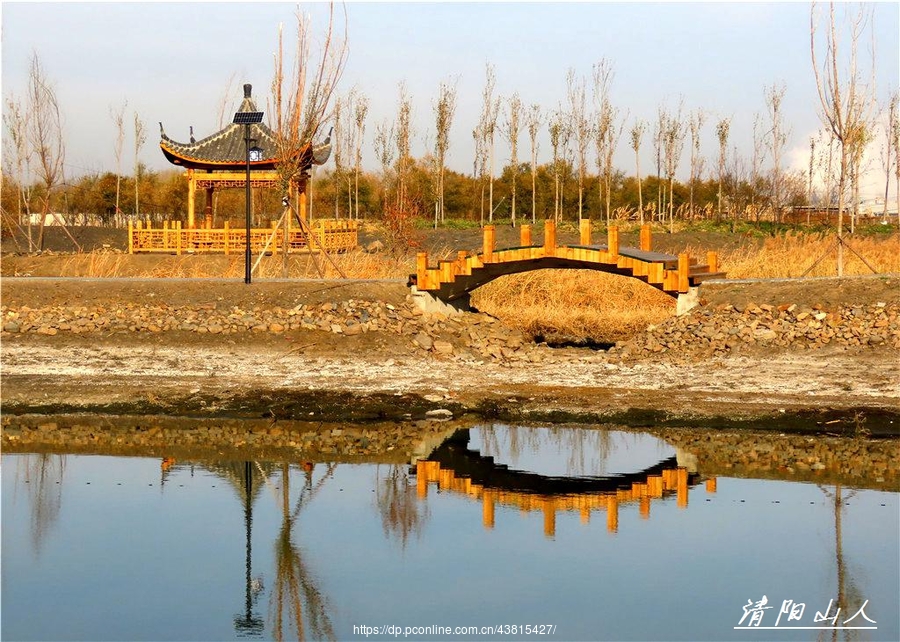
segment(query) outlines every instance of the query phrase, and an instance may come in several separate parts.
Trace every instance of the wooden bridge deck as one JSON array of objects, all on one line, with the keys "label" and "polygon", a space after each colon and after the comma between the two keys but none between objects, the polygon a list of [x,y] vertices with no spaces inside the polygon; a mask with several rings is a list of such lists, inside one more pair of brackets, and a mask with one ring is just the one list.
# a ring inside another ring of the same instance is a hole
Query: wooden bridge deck
[{"label": "wooden bridge deck", "polygon": [[544,225],[544,242],[540,246],[532,243],[530,225],[522,225],[520,229],[520,246],[501,249],[495,248],[495,226],[485,226],[482,252],[476,254],[460,251],[454,260],[440,260],[435,268],[428,266],[428,253],[419,253],[417,257],[417,272],[410,276],[410,285],[416,285],[418,290],[426,291],[445,301],[452,301],[464,296],[478,287],[500,276],[545,268],[566,269],[592,269],[614,273],[639,279],[673,296],[684,293],[704,280],[724,277],[725,273],[719,271],[716,252],[707,253],[706,262],[701,264],[687,253],[674,255],[653,251],[649,224],[641,227],[641,248],[620,246],[617,226],[608,227],[606,244],[591,244],[591,223],[588,219],[581,222],[579,244],[558,246],[556,240],[556,223],[549,219]]}]

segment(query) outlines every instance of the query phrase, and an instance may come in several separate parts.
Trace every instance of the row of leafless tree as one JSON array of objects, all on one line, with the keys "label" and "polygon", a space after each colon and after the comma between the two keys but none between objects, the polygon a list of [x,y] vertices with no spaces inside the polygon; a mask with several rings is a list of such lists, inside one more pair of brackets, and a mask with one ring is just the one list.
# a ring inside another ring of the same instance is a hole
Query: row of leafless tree
[{"label": "row of leafless tree", "polygon": [[[604,58],[593,66],[590,81],[570,68],[566,77],[566,101],[552,111],[535,104],[525,107],[517,92],[505,99],[496,95],[496,72],[492,64],[487,65],[479,120],[472,132],[475,145],[473,171],[481,190],[481,221],[492,221],[496,210],[495,189],[498,133],[509,147],[509,165],[518,166],[520,134],[526,130],[531,143],[532,196],[534,200],[539,132],[547,125],[555,177],[554,216],[561,216],[559,181],[566,163],[578,168],[578,219],[584,214],[584,186],[592,153],[597,166],[597,185],[607,220],[612,212],[613,158],[629,119],[613,102],[612,87],[615,74],[613,64]],[[873,80],[862,79],[856,51],[872,15],[864,8],[843,23],[831,5],[826,30],[817,28],[815,4],[811,13],[810,35],[813,68],[820,96],[820,112],[824,128],[810,143],[809,169],[806,174],[810,204],[813,200],[813,184],[819,182],[825,187],[821,201],[829,207],[836,198],[841,213],[849,191],[853,204],[858,206],[860,180],[867,169],[864,158],[876,136],[879,116],[887,110],[885,142],[881,154],[885,175],[885,216],[891,173],[897,178],[897,96],[896,91],[885,109],[878,108]],[[730,143],[732,116],[718,116],[713,124],[719,150],[714,174],[720,186],[716,216],[726,216],[724,190],[728,175],[742,174],[755,186],[768,174],[771,192],[764,203],[750,202],[750,209],[770,208],[778,219],[785,203],[785,155],[790,135],[784,112],[786,85],[777,82],[763,88],[765,112],[754,116],[752,155],[741,159]],[[688,136],[690,147],[689,212],[695,212],[693,187],[703,174],[706,163],[700,152],[702,131],[711,114],[700,108],[686,113],[683,98],[674,106],[660,105],[654,123],[635,118],[628,130],[630,146],[634,153],[636,178],[641,181],[641,150],[645,134],[651,131],[658,191],[655,212],[667,213],[670,224],[675,216],[674,184]],[[402,83],[396,118],[377,125],[374,143],[386,184],[393,184],[397,202],[403,202],[409,168],[411,99]],[[434,127],[425,135],[426,147],[433,136],[433,152],[427,155],[434,168],[435,225],[444,220],[443,177],[456,99],[456,84],[442,82],[433,105]],[[344,101],[352,117],[335,123],[344,133],[336,158],[339,176],[358,183],[367,101],[355,88]],[[838,51],[838,34],[842,24],[850,24],[849,57]],[[508,195],[512,222],[517,220],[515,180]],[[353,153],[353,167],[340,162]],[[638,209],[643,220],[644,206],[642,198]],[[532,200],[531,214],[534,219],[537,210]],[[870,69],[874,79],[874,59]]]},{"label": "row of leafless tree", "polygon": [[[686,112],[682,98],[674,106],[660,105],[654,122],[628,118],[613,100],[614,65],[605,58],[594,65],[589,79],[570,69],[566,77],[566,98],[553,109],[523,104],[517,92],[504,99],[496,94],[496,70],[487,64],[480,117],[472,132],[475,150],[472,174],[480,194],[480,220],[490,222],[507,197],[510,219],[517,221],[518,171],[513,170],[511,187],[496,200],[497,137],[507,143],[510,167],[518,168],[522,131],[530,141],[531,219],[537,216],[538,139],[545,128],[549,136],[553,182],[553,215],[558,219],[563,215],[561,183],[569,166],[577,169],[579,219],[584,215],[586,186],[593,184],[607,220],[613,215],[614,180],[621,174],[612,161],[624,132],[634,156],[639,217],[650,211],[658,221],[665,215],[671,225],[676,215],[675,178],[688,141],[690,169],[688,213],[695,215],[695,188],[707,167],[701,152],[701,136],[712,115],[701,109]],[[842,23],[831,5],[825,30],[816,25],[817,8],[813,5],[809,38],[824,130],[811,140],[807,178],[809,204],[814,201],[814,183],[824,184],[824,205],[836,198],[841,214],[848,199],[857,204],[860,180],[867,168],[864,159],[875,138],[879,113],[888,112],[882,163],[888,177],[884,190],[887,197],[891,173],[900,182],[898,159],[898,100],[896,91],[885,109],[878,108],[873,80],[862,77],[857,53],[862,36],[871,25],[871,15],[864,8]],[[347,56],[347,37],[336,29],[332,8],[320,52],[310,52],[309,19],[298,12],[295,52],[291,61],[285,55],[280,28],[269,114],[276,132],[284,184],[299,171],[300,151],[328,123],[334,124],[334,177],[343,187],[334,191],[335,214],[339,214],[339,194],[345,190],[348,215],[359,217],[361,168],[369,108],[368,98],[355,88],[341,97],[336,92]],[[17,179],[20,211],[29,212],[35,175],[40,179],[41,227],[33,247],[40,247],[51,195],[64,182],[65,152],[61,112],[56,96],[35,54],[25,101],[9,98],[5,124],[7,130],[4,173]],[[752,154],[741,158],[730,142],[732,117],[719,115],[713,122],[719,149],[715,169],[708,174],[719,182],[716,216],[738,215],[726,186],[736,176],[754,186],[768,184],[770,192],[762,203],[758,189],[750,190],[749,209],[770,208],[777,218],[785,201],[785,153],[790,132],[784,117],[785,84],[774,83],[764,88],[765,113],[754,116]],[[409,190],[412,171],[418,164],[411,154],[413,136],[412,99],[401,82],[395,117],[375,124],[372,146],[381,167],[382,208],[401,212],[413,203]],[[445,173],[457,98],[456,79],[441,81],[432,107],[433,125],[424,136],[428,152],[422,161],[431,168],[435,226],[446,220]],[[641,149],[649,132],[655,161],[656,203],[649,207],[642,189]],[[117,177],[121,179],[127,102],[109,110],[116,132],[114,144]],[[134,210],[139,215],[137,156],[146,138],[142,122],[134,113],[135,189]],[[841,25],[849,25],[848,52],[838,48]],[[593,155],[597,170],[591,182],[588,165]]]},{"label": "row of leafless tree", "polygon": [[[24,226],[29,252],[43,249],[45,225],[50,218],[59,218],[60,214],[52,212],[51,203],[56,191],[67,184],[66,167],[66,150],[62,114],[54,85],[48,77],[38,55],[34,53],[29,62],[28,83],[25,95],[21,97],[10,95],[6,98],[6,111],[4,115],[5,140],[3,173],[16,188],[17,202],[16,212],[3,211],[4,227]],[[115,128],[114,156],[116,164],[116,214],[120,212],[119,205],[123,154],[126,130],[125,118],[127,100],[109,111]],[[139,160],[140,149],[146,141],[145,125],[135,111],[133,115],[134,139],[134,216],[140,216],[140,196],[139,183],[142,166]],[[33,233],[32,221],[36,213],[38,219],[36,237]],[[65,220],[53,220],[67,231]],[[38,207],[36,212],[32,206],[36,199]],[[79,246],[70,233],[71,242]]]}]

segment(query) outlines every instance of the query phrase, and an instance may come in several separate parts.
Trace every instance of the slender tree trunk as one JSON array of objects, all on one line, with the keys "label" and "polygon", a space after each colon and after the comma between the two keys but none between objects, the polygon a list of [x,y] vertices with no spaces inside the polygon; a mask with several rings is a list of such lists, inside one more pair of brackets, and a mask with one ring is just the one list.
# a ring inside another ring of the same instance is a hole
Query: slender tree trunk
[{"label": "slender tree trunk", "polygon": [[554,218],[555,222],[559,222],[560,214],[560,205],[559,182],[559,178],[558,174],[555,174],[554,179],[555,194],[554,199]]},{"label": "slender tree trunk", "polygon": [[639,212],[640,224],[643,225],[644,223],[644,216],[642,198],[642,186],[641,179],[639,158],[639,154],[636,153],[636,174],[638,186]]},{"label": "slender tree trunk", "polygon": [[533,156],[532,163],[532,224],[535,224],[536,220],[536,178],[535,163],[536,161]]},{"label": "slender tree trunk", "polygon": [[838,186],[838,219],[837,234],[838,238],[837,255],[837,277],[843,277],[844,270],[843,247],[843,220],[845,183],[845,179],[847,171],[847,152],[843,144],[841,150],[839,185]]},{"label": "slender tree trunk", "polygon": [[490,151],[490,161],[489,159],[490,169],[489,194],[489,212],[488,214],[489,222],[493,222],[493,184],[495,168],[494,159],[494,148],[493,135],[492,137]]}]

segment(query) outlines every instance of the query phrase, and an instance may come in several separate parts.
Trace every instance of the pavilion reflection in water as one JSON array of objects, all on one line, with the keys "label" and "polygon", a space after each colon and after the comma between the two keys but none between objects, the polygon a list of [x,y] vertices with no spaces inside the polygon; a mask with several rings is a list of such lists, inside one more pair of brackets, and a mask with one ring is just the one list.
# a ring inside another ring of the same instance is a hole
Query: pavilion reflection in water
[{"label": "pavilion reflection in water", "polygon": [[[637,502],[641,518],[649,520],[652,501],[675,497],[678,508],[687,508],[689,488],[702,482],[700,475],[679,464],[674,455],[636,472],[598,477],[590,476],[550,476],[512,469],[477,451],[468,449],[469,430],[460,430],[437,449],[426,459],[417,461],[415,467],[418,498],[425,500],[428,495],[430,485],[435,484],[440,491],[449,491],[469,496],[482,503],[483,525],[490,530],[495,524],[495,509],[497,505],[517,508],[523,512],[541,511],[543,515],[544,534],[550,538],[556,534],[556,514],[561,511],[578,511],[583,523],[589,523],[593,511],[606,511],[607,530],[612,533],[618,532],[619,505]],[[706,479],[706,492],[716,493],[716,479]]]}]

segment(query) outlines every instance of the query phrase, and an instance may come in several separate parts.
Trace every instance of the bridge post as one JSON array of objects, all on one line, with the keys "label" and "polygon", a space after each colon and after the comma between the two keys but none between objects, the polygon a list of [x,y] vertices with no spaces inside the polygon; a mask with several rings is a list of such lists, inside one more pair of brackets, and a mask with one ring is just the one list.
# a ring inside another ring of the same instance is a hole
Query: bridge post
[{"label": "bridge post", "polygon": [[646,223],[641,226],[640,235],[640,249],[644,251],[652,251],[652,236],[651,225],[648,223]]},{"label": "bridge post", "polygon": [[585,246],[591,244],[591,238],[592,224],[590,219],[582,219],[580,222],[580,244]]},{"label": "bridge post", "polygon": [[607,530],[611,533],[616,533],[618,529],[618,496],[614,494],[607,497]]},{"label": "bridge post", "polygon": [[642,519],[649,519],[650,513],[650,499],[649,495],[641,495],[640,502],[640,506],[639,511]]},{"label": "bridge post", "polygon": [[493,491],[485,489],[482,499],[483,505],[483,526],[488,529],[493,529],[495,525],[495,500]]},{"label": "bridge post", "polygon": [[520,226],[520,245],[524,247],[528,247],[532,245],[532,232],[530,224],[524,224]]},{"label": "bridge post", "polygon": [[134,229],[133,222],[129,219],[128,226],[128,253],[133,255],[134,251],[133,243],[134,237]]},{"label": "bridge post", "polygon": [[709,272],[714,273],[718,271],[718,267],[717,254],[715,251],[709,251],[707,254],[707,260],[708,268]]},{"label": "bridge post", "polygon": [[618,259],[619,253],[619,233],[618,226],[612,225],[608,227],[608,251],[611,257],[614,261]]},{"label": "bridge post", "polygon": [[680,293],[684,293],[688,292],[689,286],[689,273],[690,261],[688,253],[680,253],[678,256],[678,290]]},{"label": "bridge post", "polygon": [[687,508],[688,504],[688,473],[687,468],[679,467],[676,474],[677,476],[676,480],[677,502],[678,508]]},{"label": "bridge post", "polygon": [[416,271],[417,275],[417,287],[420,289],[427,289],[428,285],[427,280],[427,272],[428,256],[426,252],[419,252],[417,255],[417,267]]},{"label": "bridge post", "polygon": [[454,275],[458,275],[462,274],[467,275],[471,273],[471,270],[467,269],[467,252],[464,250],[459,250],[457,253],[456,267],[454,271]]},{"label": "bridge post", "polygon": [[483,263],[491,263],[495,242],[495,227],[492,225],[486,225],[483,230]]},{"label": "bridge post", "polygon": [[544,256],[553,257],[555,256],[557,244],[556,239],[556,221],[552,219],[545,220],[544,233]]},{"label": "bridge post", "polygon": [[547,537],[555,537],[556,525],[555,500],[551,498],[542,500],[542,506],[544,521],[544,535]]}]

